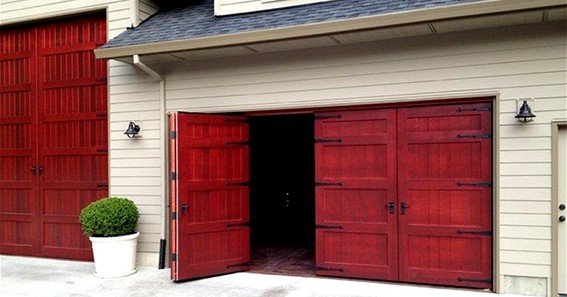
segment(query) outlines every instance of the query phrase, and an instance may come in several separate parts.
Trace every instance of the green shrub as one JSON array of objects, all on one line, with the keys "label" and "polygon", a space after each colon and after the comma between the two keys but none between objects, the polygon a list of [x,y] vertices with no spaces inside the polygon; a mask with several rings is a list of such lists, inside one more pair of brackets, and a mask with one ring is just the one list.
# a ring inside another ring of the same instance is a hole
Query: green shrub
[{"label": "green shrub", "polygon": [[82,210],[80,214],[80,220],[83,231],[86,235],[94,237],[106,237],[121,236],[135,233],[136,231],[139,215],[136,205],[130,200],[126,198],[112,197],[108,197],[91,203]]}]

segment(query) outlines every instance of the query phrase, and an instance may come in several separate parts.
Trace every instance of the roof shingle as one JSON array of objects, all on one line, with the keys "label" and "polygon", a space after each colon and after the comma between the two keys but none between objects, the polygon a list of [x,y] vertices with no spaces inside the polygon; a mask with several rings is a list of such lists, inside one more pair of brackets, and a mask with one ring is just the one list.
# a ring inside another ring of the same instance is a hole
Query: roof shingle
[{"label": "roof shingle", "polygon": [[127,30],[105,44],[102,48],[108,48],[178,40],[186,40],[211,36],[246,32],[341,20],[378,15],[382,14],[466,3],[484,1],[484,0],[350,0],[339,0],[243,14],[222,16],[214,16],[214,0],[201,0],[196,3],[165,11],[160,11],[142,23],[137,28]]}]

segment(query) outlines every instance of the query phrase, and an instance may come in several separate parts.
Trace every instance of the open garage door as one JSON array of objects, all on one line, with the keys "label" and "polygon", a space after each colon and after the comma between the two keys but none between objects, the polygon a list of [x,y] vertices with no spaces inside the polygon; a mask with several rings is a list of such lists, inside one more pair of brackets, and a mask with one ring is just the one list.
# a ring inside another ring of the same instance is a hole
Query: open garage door
[{"label": "open garage door", "polygon": [[249,226],[249,129],[246,117],[177,113],[170,115],[171,146],[170,157],[170,168],[172,172],[171,185],[172,252],[171,263],[171,278],[175,281],[184,280],[245,270],[250,259]]}]

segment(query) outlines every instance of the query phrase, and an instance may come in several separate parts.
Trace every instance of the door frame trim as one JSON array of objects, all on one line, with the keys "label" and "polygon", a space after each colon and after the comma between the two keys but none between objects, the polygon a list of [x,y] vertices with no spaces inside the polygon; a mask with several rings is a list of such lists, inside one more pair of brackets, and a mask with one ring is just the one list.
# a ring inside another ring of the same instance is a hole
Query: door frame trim
[{"label": "door frame trim", "polygon": [[[492,247],[492,292],[498,294],[502,292],[501,286],[502,282],[500,272],[500,232],[499,228],[500,224],[500,197],[499,193],[500,185],[500,174],[499,170],[500,158],[500,135],[499,131],[500,109],[500,92],[496,91],[487,91],[489,92],[454,94],[448,94],[445,96],[441,96],[418,98],[413,98],[407,101],[395,101],[380,103],[371,103],[367,104],[355,103],[351,105],[343,105],[328,107],[300,108],[295,109],[291,108],[268,110],[233,112],[233,114],[240,114],[250,116],[268,116],[279,115],[300,114],[320,112],[352,110],[369,109],[379,109],[397,107],[411,107],[478,102],[488,102],[492,103],[492,128],[493,132],[492,143],[492,177],[493,181],[492,202],[492,220],[493,224]],[[230,114],[232,113],[227,111],[209,112],[207,111],[202,113],[221,114]],[[192,112],[190,111],[181,109],[172,111],[169,113],[184,112]],[[171,238],[171,234],[167,234],[167,238]],[[169,134],[169,129],[165,132]]]},{"label": "door frame trim", "polygon": [[557,296],[559,283],[559,266],[558,259],[559,255],[558,250],[558,224],[556,219],[559,214],[558,207],[557,207],[559,200],[559,188],[558,190],[559,181],[558,174],[559,170],[558,163],[559,159],[558,152],[558,140],[560,127],[567,128],[567,119],[551,120],[551,158],[552,198],[551,204],[552,209],[551,220],[552,231],[551,242],[551,285],[550,292],[548,292],[549,296]]}]

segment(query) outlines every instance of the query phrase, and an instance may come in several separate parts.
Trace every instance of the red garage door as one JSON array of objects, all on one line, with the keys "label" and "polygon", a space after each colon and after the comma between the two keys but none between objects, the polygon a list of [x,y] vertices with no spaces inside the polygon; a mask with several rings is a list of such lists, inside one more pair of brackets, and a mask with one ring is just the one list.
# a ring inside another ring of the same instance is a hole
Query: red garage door
[{"label": "red garage door", "polygon": [[179,113],[170,116],[170,127],[176,136],[172,140],[172,157],[171,168],[175,176],[172,180],[172,236],[174,240],[172,247],[171,278],[176,281],[246,270],[246,263],[250,261],[249,202],[249,132],[247,120],[241,117]]},{"label": "red garage door", "polygon": [[441,284],[467,287],[490,288],[492,279],[492,134],[491,103],[409,108],[398,109],[398,161],[399,165],[398,192],[400,202],[406,205],[399,213],[400,271],[400,280],[409,282]]},{"label": "red garage door", "polygon": [[315,127],[316,143],[316,220],[317,224],[316,249],[317,274],[377,279],[483,288],[491,288],[492,274],[492,178],[491,103],[481,103],[328,113],[317,115]]},{"label": "red garage door", "polygon": [[397,202],[396,187],[396,110],[370,110],[317,114],[315,123],[316,209],[316,252],[317,274],[324,275],[356,277],[391,280],[398,280],[397,243],[397,219],[394,209]]},{"label": "red garage door", "polygon": [[90,242],[82,234],[78,220],[78,214],[81,208],[96,199],[107,195],[108,166],[107,153],[107,104],[106,61],[95,60],[92,50],[106,41],[106,24],[104,16],[90,16],[72,20],[60,21],[18,29],[4,29],[0,31],[0,198],[0,248],[2,253],[76,259],[91,259]]}]

